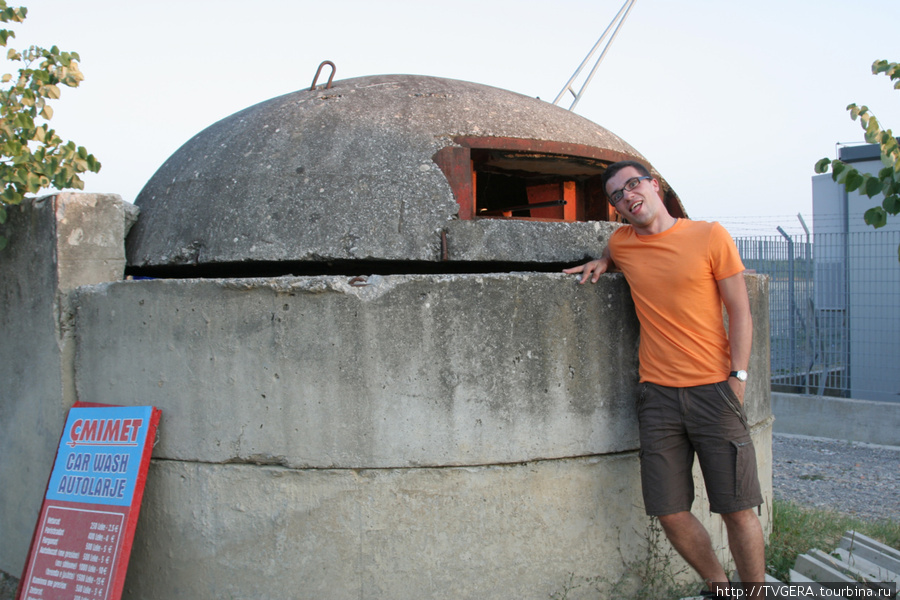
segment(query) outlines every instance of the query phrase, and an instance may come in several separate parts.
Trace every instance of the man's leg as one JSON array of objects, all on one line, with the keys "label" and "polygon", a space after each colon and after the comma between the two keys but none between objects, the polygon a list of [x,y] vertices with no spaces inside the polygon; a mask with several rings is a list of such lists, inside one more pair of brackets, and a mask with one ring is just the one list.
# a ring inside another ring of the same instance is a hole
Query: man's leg
[{"label": "man's leg", "polygon": [[688,563],[705,581],[711,590],[716,591],[716,583],[721,583],[727,585],[728,578],[713,548],[709,534],[700,521],[690,511],[685,511],[658,517],[669,541],[678,552]]},{"label": "man's leg", "polygon": [[682,389],[645,383],[638,404],[641,451],[641,476],[644,502],[648,515],[657,515],[668,539],[675,549],[705,581],[710,590],[717,591],[717,582],[723,590],[727,585],[727,577],[713,549],[710,537],[704,526],[690,511],[694,496],[693,473],[694,449],[685,432],[683,421],[684,407]]},{"label": "man's leg", "polygon": [[711,511],[720,514],[727,529],[729,546],[742,582],[763,584],[765,576],[764,538],[761,525],[753,507],[760,505],[763,501],[757,472],[756,456],[744,408],[727,382],[691,388],[691,410],[687,420],[692,442],[696,448],[706,485]]},{"label": "man's leg", "polygon": [[759,519],[752,508],[740,511],[721,515],[726,526],[730,549],[742,582],[753,583],[763,583],[765,579],[765,544],[763,532]]}]

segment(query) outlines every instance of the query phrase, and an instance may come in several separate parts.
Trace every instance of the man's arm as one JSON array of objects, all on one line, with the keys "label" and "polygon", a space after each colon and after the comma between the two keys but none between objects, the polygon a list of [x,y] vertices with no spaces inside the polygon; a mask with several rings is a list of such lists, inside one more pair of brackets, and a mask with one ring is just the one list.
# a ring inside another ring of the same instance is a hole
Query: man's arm
[{"label": "man's arm", "polygon": [[[729,332],[729,340],[731,356],[731,367],[732,371],[747,370],[751,352],[753,327],[749,299],[743,273],[739,273],[733,276],[718,281],[718,288],[728,314]],[[745,383],[732,377],[727,381],[743,404]]]},{"label": "man's arm", "polygon": [[591,261],[582,265],[563,270],[563,272],[568,274],[583,273],[579,283],[583,284],[590,278],[592,283],[596,283],[599,279],[600,275],[611,269],[613,263],[610,254],[608,246],[603,251],[601,258]]}]

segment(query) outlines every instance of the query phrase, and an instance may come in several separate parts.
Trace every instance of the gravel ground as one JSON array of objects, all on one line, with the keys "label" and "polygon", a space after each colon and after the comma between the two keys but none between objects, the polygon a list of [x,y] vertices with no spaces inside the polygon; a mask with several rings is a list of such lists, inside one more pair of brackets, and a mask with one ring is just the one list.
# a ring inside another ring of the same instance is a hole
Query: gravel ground
[{"label": "gravel ground", "polygon": [[[773,488],[777,498],[816,508],[827,509],[869,520],[888,519],[900,519],[900,447],[878,446],[851,442],[777,434],[773,436]],[[0,571],[0,600],[14,600],[17,581]]]},{"label": "gravel ground", "polygon": [[773,438],[773,489],[777,498],[812,507],[831,510],[868,520],[900,519],[900,447],[874,445],[843,441],[776,434]]},{"label": "gravel ground", "polygon": [[18,581],[2,572],[0,572],[0,600],[14,600],[17,587]]}]

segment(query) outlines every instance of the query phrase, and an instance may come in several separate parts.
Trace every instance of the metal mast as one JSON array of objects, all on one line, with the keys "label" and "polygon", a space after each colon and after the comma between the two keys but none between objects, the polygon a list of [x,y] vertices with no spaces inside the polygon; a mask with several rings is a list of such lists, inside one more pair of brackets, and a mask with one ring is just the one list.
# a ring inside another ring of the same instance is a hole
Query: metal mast
[{"label": "metal mast", "polygon": [[[601,61],[602,61],[628,15],[636,0],[627,0],[611,22],[553,102],[557,106],[567,90],[575,97],[568,110],[573,111],[595,73]],[[588,62],[610,33],[612,29],[612,33],[601,53],[586,79],[577,93],[572,88],[574,82]]]}]

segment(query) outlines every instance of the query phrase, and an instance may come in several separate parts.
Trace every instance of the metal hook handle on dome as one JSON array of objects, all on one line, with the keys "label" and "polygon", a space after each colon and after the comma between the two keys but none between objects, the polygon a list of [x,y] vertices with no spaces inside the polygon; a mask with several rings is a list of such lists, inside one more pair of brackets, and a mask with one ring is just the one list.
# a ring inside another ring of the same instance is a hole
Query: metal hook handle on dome
[{"label": "metal hook handle on dome", "polygon": [[331,74],[324,89],[331,89],[332,81],[336,72],[336,67],[334,63],[326,60],[321,63],[318,68],[309,91],[315,91],[317,83],[317,80],[320,74],[322,69],[325,65],[329,65],[331,68]]}]

